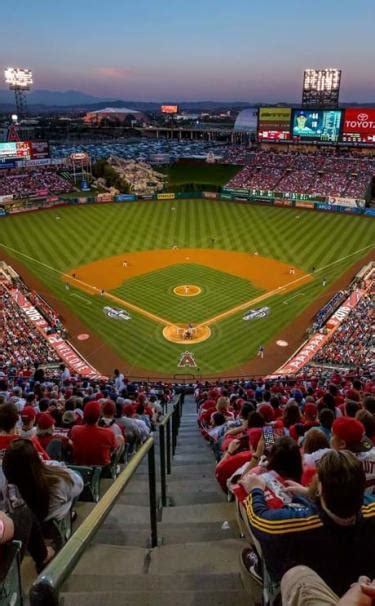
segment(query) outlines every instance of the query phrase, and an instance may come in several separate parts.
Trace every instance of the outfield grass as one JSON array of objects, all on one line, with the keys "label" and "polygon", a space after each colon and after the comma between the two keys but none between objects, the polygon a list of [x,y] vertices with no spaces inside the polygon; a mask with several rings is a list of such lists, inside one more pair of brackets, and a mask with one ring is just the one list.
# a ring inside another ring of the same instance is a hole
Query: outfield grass
[{"label": "outfield grass", "polygon": [[[162,335],[162,326],[133,312],[130,322],[111,321],[103,314],[103,298],[89,296],[76,289],[66,290],[61,274],[84,263],[126,252],[167,248],[176,243],[181,247],[210,248],[214,237],[216,248],[243,251],[254,251],[310,271],[312,266],[325,269],[316,273],[314,280],[295,291],[267,299],[272,314],[266,319],[253,322],[243,322],[241,314],[234,315],[212,326],[212,335],[207,341],[191,346],[201,372],[205,374],[222,371],[242,364],[254,355],[260,343],[266,345],[276,332],[296,318],[308,304],[323,292],[322,279],[326,278],[329,284],[368,252],[375,242],[375,221],[360,217],[304,211],[296,209],[282,209],[208,200],[176,200],[61,208],[0,219],[0,239],[7,253],[19,259],[47,285],[57,299],[61,300],[86,323],[89,329],[97,334],[134,366],[172,374],[176,373],[179,353],[187,347],[167,342]],[[193,314],[206,319],[229,304],[231,289],[236,291],[235,303],[254,291],[252,285],[232,276],[204,268],[184,264],[183,271],[177,266],[132,279],[116,290],[141,306],[168,318],[189,322],[200,319]],[[187,283],[186,270],[190,281],[204,288],[204,294],[187,300],[168,293],[173,281]],[[221,294],[215,298],[214,289]]]},{"label": "outfield grass", "polygon": [[209,185],[217,187],[225,185],[236,173],[244,167],[241,166],[225,164],[191,163],[177,162],[169,167],[166,173],[168,177],[168,188],[172,190],[177,187],[184,185],[194,184],[195,186],[200,185]]}]

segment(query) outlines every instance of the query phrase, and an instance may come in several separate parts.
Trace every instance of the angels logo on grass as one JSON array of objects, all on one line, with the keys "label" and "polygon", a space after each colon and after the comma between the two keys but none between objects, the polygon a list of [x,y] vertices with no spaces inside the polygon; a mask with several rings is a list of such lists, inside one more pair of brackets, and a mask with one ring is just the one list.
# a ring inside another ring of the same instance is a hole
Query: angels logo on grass
[{"label": "angels logo on grass", "polygon": [[110,307],[111,306],[106,306],[102,309],[105,314],[105,315],[112,319],[119,320],[129,320],[132,318],[131,317],[127,311],[122,309]]},{"label": "angels logo on grass", "polygon": [[268,316],[271,312],[271,311],[270,307],[265,306],[257,309],[250,310],[244,314],[243,319],[244,320],[251,320],[264,318]]},{"label": "angels logo on grass", "polygon": [[180,354],[180,358],[178,363],[178,367],[180,368],[185,367],[197,367],[197,365],[194,356],[191,352],[185,351]]}]

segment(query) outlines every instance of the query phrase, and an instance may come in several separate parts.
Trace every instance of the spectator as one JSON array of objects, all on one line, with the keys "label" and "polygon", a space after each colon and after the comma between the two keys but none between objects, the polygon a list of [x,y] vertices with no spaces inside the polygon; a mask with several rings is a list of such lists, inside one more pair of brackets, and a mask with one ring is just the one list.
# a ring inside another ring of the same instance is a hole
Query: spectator
[{"label": "spectator", "polygon": [[53,462],[47,464],[41,461],[37,451],[31,441],[22,439],[16,439],[9,445],[3,460],[3,470],[8,483],[17,487],[23,500],[41,523],[54,519],[60,520],[64,518],[71,508],[74,501],[83,490],[83,479],[71,470]]},{"label": "spectator", "polygon": [[[346,451],[329,451],[318,464],[317,495],[314,499],[307,497],[306,490],[294,484],[292,490],[300,492],[303,496],[293,498],[295,504],[278,509],[269,509],[264,496],[265,484],[261,476],[249,474],[240,481],[249,493],[247,508],[251,529],[261,546],[266,568],[273,582],[279,583],[285,572],[297,565],[306,565],[317,573],[338,596],[342,596],[362,574],[374,579],[375,573],[375,509],[373,505],[363,506],[365,483],[365,475],[361,463],[353,454]],[[248,569],[248,550],[243,555],[244,564]],[[353,545],[356,545],[356,557],[353,559]],[[335,566],[326,564],[334,562]]]},{"label": "spectator", "polygon": [[36,428],[34,427],[36,416],[35,409],[31,406],[25,406],[22,410],[20,414],[22,425],[20,433],[20,436],[24,438],[31,438],[36,435]]},{"label": "spectator", "polygon": [[84,410],[84,425],[78,426],[74,426],[71,431],[71,438],[73,445],[73,460],[76,465],[91,465],[106,466],[110,465],[112,456],[117,446],[114,433],[108,428],[99,427],[98,423],[101,414],[100,405],[98,401],[93,401],[86,404]]}]

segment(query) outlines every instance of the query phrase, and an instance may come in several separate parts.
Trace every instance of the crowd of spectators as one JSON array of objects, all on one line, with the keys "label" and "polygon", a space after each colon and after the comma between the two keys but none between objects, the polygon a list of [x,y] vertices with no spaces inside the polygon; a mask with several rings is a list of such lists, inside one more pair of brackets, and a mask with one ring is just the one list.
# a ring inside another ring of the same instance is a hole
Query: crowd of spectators
[{"label": "crowd of spectators", "polygon": [[333,334],[329,341],[322,347],[316,355],[313,361],[319,364],[328,364],[342,366],[351,368],[365,365],[369,366],[375,364],[374,355],[374,334],[373,330],[374,320],[374,296],[370,293],[362,298],[358,304],[350,313],[347,319],[338,328]]},{"label": "crowd of spectators", "polygon": [[35,196],[42,192],[48,195],[53,194],[68,193],[74,190],[71,183],[62,177],[54,170],[50,167],[39,167],[32,169],[24,169],[10,172],[2,171],[0,174],[0,195],[12,195],[16,198],[25,198],[31,196]]},{"label": "crowd of spectators", "polygon": [[54,371],[35,363],[32,372],[10,372],[6,356],[0,359],[0,527],[9,525],[11,533],[0,532],[0,543],[15,538],[23,541],[23,552],[27,548],[39,572],[54,555],[57,548],[52,531],[57,523],[74,516],[73,503],[85,488],[78,466],[93,466],[101,470],[101,477],[116,477],[119,463],[126,462],[128,456],[151,435],[173,394],[173,387],[160,384],[148,385],[128,382],[119,370],[115,370],[113,377],[99,381],[87,380],[71,372],[62,364]]},{"label": "crowd of spectators", "polygon": [[[361,594],[374,589],[371,583],[375,576],[375,377],[366,365],[351,372],[323,371],[312,368],[296,377],[196,385],[195,394],[200,432],[209,442],[217,459],[216,478],[229,499],[235,502],[239,526],[248,544],[241,554],[241,575],[246,587],[250,588],[255,602],[257,590],[263,595],[264,603],[272,604],[281,590],[283,604],[337,604],[358,606],[373,603],[359,600]],[[356,587],[358,601],[349,601]]]},{"label": "crowd of spectators", "polygon": [[348,294],[348,291],[344,290],[340,290],[334,294],[331,298],[319,311],[316,315],[314,319],[313,326],[313,330],[317,330],[321,328],[325,323],[329,317],[333,314],[342,302],[344,301]]},{"label": "crowd of spectators", "polygon": [[375,160],[342,153],[335,153],[319,152],[312,154],[297,151],[289,152],[280,152],[265,150],[259,150],[253,153],[246,166],[229,181],[226,186],[230,188],[256,189],[267,190],[271,189],[278,192],[340,197],[363,198],[369,184],[375,173]]},{"label": "crowd of spectators", "polygon": [[35,362],[44,365],[54,364],[58,366],[61,360],[43,334],[36,328],[28,317],[20,308],[17,303],[13,300],[5,283],[0,282],[0,366],[3,365],[13,372],[20,370],[25,372],[29,372]]}]

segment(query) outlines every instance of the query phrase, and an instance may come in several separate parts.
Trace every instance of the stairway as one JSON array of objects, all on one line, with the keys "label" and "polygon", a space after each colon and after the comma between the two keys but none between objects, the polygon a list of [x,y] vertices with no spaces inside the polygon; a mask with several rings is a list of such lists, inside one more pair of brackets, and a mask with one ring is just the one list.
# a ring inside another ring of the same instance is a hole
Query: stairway
[{"label": "stairway", "polygon": [[227,503],[225,497],[217,485],[214,474],[215,461],[210,449],[201,436],[197,427],[195,405],[192,397],[186,397],[176,451],[172,467],[172,473],[168,478],[168,493],[172,506],[163,509],[161,521],[158,525],[159,547],[149,549],[149,525],[147,461],[141,466],[62,589],[63,604],[67,606],[157,606],[226,606],[233,603],[237,606],[248,606],[250,600],[243,588],[239,574],[239,554],[244,545],[240,539],[233,504]]}]

